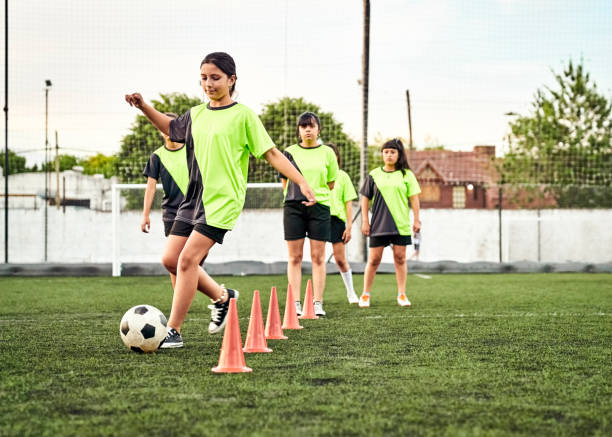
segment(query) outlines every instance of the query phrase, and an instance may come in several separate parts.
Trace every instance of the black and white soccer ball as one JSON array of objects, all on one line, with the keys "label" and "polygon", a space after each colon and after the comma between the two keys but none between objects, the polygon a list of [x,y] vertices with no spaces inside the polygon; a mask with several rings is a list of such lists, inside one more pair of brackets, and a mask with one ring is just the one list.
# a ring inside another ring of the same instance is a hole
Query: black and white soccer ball
[{"label": "black and white soccer ball", "polygon": [[163,313],[152,305],[138,305],[129,309],[124,315],[120,324],[120,335],[123,342],[129,349],[138,352],[154,352],[161,346],[167,335],[167,320]]}]

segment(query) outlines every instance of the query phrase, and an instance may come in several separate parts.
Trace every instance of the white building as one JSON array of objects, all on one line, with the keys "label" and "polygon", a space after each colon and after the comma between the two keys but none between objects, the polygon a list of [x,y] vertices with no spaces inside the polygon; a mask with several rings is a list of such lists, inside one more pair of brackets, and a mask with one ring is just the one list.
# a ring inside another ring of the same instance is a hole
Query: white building
[{"label": "white building", "polygon": [[[68,170],[59,173],[59,187],[57,174],[53,172],[49,173],[39,172],[20,173],[9,176],[9,208],[37,209],[44,207],[45,189],[45,175],[47,179],[48,196],[53,206],[55,204],[56,194],[59,190],[60,204],[86,207],[93,210],[102,211],[111,211],[111,185],[117,182],[116,176],[106,180],[102,174],[90,175],[83,175],[81,167],[74,167],[73,170]],[[4,194],[4,176],[0,181],[0,192]]]}]

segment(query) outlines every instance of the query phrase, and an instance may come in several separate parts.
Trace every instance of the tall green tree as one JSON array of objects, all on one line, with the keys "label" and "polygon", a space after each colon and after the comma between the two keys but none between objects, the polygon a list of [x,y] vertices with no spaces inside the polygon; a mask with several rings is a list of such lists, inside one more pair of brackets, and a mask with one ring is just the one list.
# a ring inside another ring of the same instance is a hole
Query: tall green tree
[{"label": "tall green tree", "polygon": [[537,90],[530,114],[518,117],[510,123],[509,148],[501,166],[502,183],[519,184],[534,187],[536,191],[552,194],[560,207],[612,207],[612,104],[608,97],[601,94],[581,63],[577,66],[570,60],[563,72],[555,75],[556,88],[545,87]]},{"label": "tall green tree", "polygon": [[[326,143],[334,143],[339,149],[344,169],[350,176],[355,185],[359,180],[359,166],[360,154],[357,144],[343,129],[343,124],[335,119],[333,113],[323,111],[318,105],[308,102],[301,98],[284,97],[278,101],[267,104],[260,115],[261,120],[274,142],[281,151],[287,147],[298,142],[297,129],[297,120],[302,113],[307,111],[314,112],[320,118],[322,127],[321,136],[322,141]],[[249,182],[278,182],[276,171],[266,163],[257,162],[251,157],[249,172]]]},{"label": "tall green tree", "polygon": [[[158,130],[142,114],[138,113],[133,124],[130,128],[130,132],[122,138],[120,149],[116,156],[115,164],[115,171],[122,183],[142,183],[144,179],[142,173],[152,152],[163,144],[163,140]],[[183,93],[160,94],[160,99],[151,99],[151,105],[161,112],[172,112],[181,115],[192,107],[202,103],[198,97],[190,97]]]},{"label": "tall green tree", "polygon": [[5,162],[5,151],[0,152],[0,166],[3,170],[3,175],[9,174],[8,175],[26,172],[28,169],[26,166],[26,158],[18,155],[9,148],[8,153],[9,168],[8,173],[4,170]]}]

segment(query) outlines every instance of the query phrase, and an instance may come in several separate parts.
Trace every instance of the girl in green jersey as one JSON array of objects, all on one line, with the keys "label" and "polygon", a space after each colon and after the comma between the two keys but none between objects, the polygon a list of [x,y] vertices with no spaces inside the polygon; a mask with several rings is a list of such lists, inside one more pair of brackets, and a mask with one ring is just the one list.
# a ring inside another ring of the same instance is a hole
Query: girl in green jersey
[{"label": "girl in green jersey", "polygon": [[[351,240],[352,216],[352,201],[358,197],[349,175],[344,170],[339,169],[339,173],[331,193],[331,208],[330,212],[331,216],[330,225],[331,225],[330,240],[332,244],[334,258],[346,288],[348,302],[352,304],[357,303],[359,299],[354,290],[352,272],[346,256],[346,244]],[[341,167],[342,163],[341,157],[338,149],[335,144],[329,143],[328,146],[332,148],[336,155],[339,168]]]},{"label": "girl in green jersey", "polygon": [[333,187],[338,171],[336,156],[331,148],[324,144],[320,144],[318,140],[322,125],[317,115],[311,112],[305,112],[298,118],[297,131],[299,142],[286,148],[284,154],[294,166],[306,179],[316,194],[317,203],[308,207],[303,204],[304,197],[291,181],[287,181],[288,175],[281,173],[285,195],[283,210],[283,221],[285,238],[287,242],[289,258],[287,276],[295,296],[297,313],[301,315],[300,296],[301,274],[305,237],[309,237],[310,253],[311,257],[315,315],[324,316],[323,299],[326,272],[325,265],[325,245],[330,236],[330,191]]},{"label": "girl in green jersey", "polygon": [[[361,204],[362,210],[362,231],[364,235],[369,236],[369,254],[364,276],[364,289],[359,301],[359,307],[370,307],[370,293],[376,272],[382,258],[384,247],[391,244],[396,272],[397,290],[397,304],[406,307],[412,306],[405,293],[407,271],[406,258],[406,246],[411,244],[411,232],[420,232],[421,226],[419,217],[420,211],[419,194],[421,190],[415,176],[409,168],[404,148],[400,140],[394,139],[383,144],[382,151],[384,166],[372,170],[366,180],[361,190],[362,198]],[[413,208],[414,223],[410,224],[409,206]],[[368,215],[370,200],[373,200],[371,223]]]},{"label": "girl in green jersey", "polygon": [[230,298],[238,298],[238,292],[218,284],[199,266],[200,261],[206,257],[215,243],[222,243],[225,232],[233,227],[243,206],[247,179],[249,154],[266,159],[275,169],[284,174],[299,187],[304,196],[304,204],[311,205],[316,203],[316,198],[305,179],[291,164],[275,146],[255,113],[247,107],[234,101],[232,96],[237,78],[234,60],[228,53],[216,52],[206,56],[200,66],[200,83],[210,102],[192,108],[181,116],[174,120],[148,105],[139,93],[125,95],[126,102],[142,111],[150,122],[174,142],[185,142],[190,175],[187,191],[177,213],[162,259],[163,264],[177,275],[171,311],[168,321],[168,335],[162,347],[183,347],[180,331],[197,289],[201,290],[212,299],[209,333],[221,332],[225,325]]}]

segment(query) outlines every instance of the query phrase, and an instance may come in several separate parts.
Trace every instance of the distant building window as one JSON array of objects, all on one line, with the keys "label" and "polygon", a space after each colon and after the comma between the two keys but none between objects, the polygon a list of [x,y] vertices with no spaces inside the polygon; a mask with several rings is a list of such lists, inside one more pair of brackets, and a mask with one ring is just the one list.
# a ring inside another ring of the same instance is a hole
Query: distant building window
[{"label": "distant building window", "polygon": [[440,186],[436,185],[421,185],[421,193],[419,197],[421,201],[426,202],[440,202]]},{"label": "distant building window", "polygon": [[466,204],[466,200],[465,187],[461,186],[457,186],[453,187],[453,208],[465,208]]}]

